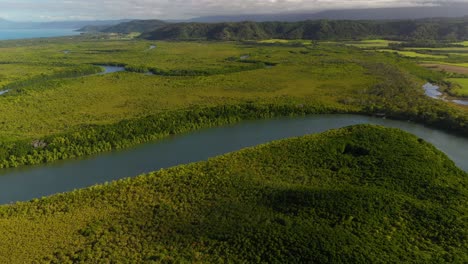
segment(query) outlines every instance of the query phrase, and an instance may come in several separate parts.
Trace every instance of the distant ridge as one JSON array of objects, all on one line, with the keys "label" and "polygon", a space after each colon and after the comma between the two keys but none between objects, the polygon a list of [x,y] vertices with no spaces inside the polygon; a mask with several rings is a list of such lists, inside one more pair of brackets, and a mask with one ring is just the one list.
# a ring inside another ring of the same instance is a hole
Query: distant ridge
[{"label": "distant ridge", "polygon": [[385,21],[359,20],[320,20],[296,22],[241,22],[219,23],[180,23],[167,25],[150,32],[143,33],[140,37],[152,40],[206,40],[237,41],[271,39],[298,39],[321,40],[346,40],[370,38],[380,38],[417,41],[426,41],[436,40],[455,41],[468,39],[468,17],[453,19],[433,19],[411,20]]},{"label": "distant ridge", "polygon": [[63,29],[78,29],[89,25],[98,26],[106,26],[106,27],[119,24],[121,23],[130,21],[129,19],[113,20],[104,20],[82,21],[62,21],[40,22],[18,22],[10,21],[0,18],[0,28],[17,29],[42,29],[46,28]]},{"label": "distant ridge", "polygon": [[318,12],[301,12],[293,13],[271,14],[254,14],[238,15],[216,16],[207,16],[190,19],[188,22],[203,22],[207,23],[226,22],[231,22],[252,21],[256,22],[277,21],[297,22],[307,20],[329,19],[338,20],[390,20],[415,19],[441,17],[451,18],[456,17],[460,17],[468,15],[468,3],[454,3],[437,6],[389,8],[356,9],[336,10],[329,10]]},{"label": "distant ridge", "polygon": [[114,32],[123,33],[127,34],[133,32],[146,32],[155,30],[163,26],[167,25],[167,23],[161,20],[133,20],[131,21],[122,23],[102,29],[101,32],[111,33]]}]

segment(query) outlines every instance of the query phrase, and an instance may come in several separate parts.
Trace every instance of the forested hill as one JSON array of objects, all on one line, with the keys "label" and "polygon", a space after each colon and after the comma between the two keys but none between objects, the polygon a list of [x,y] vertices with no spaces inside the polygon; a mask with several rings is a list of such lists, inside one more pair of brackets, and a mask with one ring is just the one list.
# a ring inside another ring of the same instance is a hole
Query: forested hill
[{"label": "forested hill", "polygon": [[95,32],[97,31],[107,33],[119,33],[126,34],[134,32],[149,32],[155,30],[159,28],[167,25],[167,23],[161,20],[152,19],[154,20],[135,20],[123,22],[116,25],[104,26],[88,25],[79,29],[78,31],[85,32]]},{"label": "forested hill", "polygon": [[167,23],[163,21],[159,20],[135,20],[131,21],[108,27],[100,31],[110,33],[114,32],[121,33],[142,32],[147,32],[155,30],[166,25],[167,25]]},{"label": "forested hill", "polygon": [[336,40],[348,39],[379,38],[406,40],[444,40],[451,41],[468,39],[468,18],[460,18],[458,19],[435,19],[392,21],[374,21],[326,20],[295,22],[249,22],[227,23],[186,23],[168,24],[152,31],[142,34],[142,38],[153,40],[188,40],[192,39],[213,40],[250,40],[273,39],[277,38],[286,39]]}]

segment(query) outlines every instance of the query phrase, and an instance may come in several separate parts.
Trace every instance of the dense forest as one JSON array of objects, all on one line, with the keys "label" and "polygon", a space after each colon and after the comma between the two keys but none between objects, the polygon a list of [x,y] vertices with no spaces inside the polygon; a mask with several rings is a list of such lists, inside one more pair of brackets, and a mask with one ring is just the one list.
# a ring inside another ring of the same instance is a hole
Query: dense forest
[{"label": "dense forest", "polygon": [[[215,40],[236,40],[289,39],[328,40],[344,40],[374,38],[381,38],[416,41],[422,40],[426,42],[435,41],[451,41],[464,40],[468,38],[468,18],[458,19],[435,19],[392,21],[367,21],[325,20],[294,22],[249,22],[227,23],[180,23],[163,25],[158,24],[158,28],[148,32],[145,27],[141,27],[143,33],[142,37],[151,40],[188,40],[192,39]],[[102,32],[128,33],[128,31],[135,28],[132,23],[127,23],[112,27],[115,31],[107,29]],[[140,25],[148,23],[148,28],[154,27],[154,21],[138,21]]]},{"label": "dense forest", "polygon": [[173,263],[193,262],[200,263],[441,263],[466,263],[468,259],[466,248],[466,235],[467,175],[456,167],[443,153],[421,139],[399,130],[367,125],[359,125],[305,137],[283,140],[211,159],[205,162],[181,166],[104,185],[18,204],[0,207],[0,263],[152,263],[156,262]]},{"label": "dense forest", "polygon": [[101,29],[102,32],[106,32],[111,33],[115,32],[122,33],[143,32],[147,32],[155,30],[166,25],[167,25],[167,23],[163,21],[159,20],[133,20],[135,21],[126,22],[116,25],[108,27]]}]

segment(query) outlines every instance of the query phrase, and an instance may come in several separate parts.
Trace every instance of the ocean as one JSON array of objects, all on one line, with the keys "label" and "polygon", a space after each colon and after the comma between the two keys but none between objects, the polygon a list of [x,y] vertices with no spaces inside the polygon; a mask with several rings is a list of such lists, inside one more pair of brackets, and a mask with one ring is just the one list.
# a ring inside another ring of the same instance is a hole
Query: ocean
[{"label": "ocean", "polygon": [[35,38],[50,37],[66,36],[77,35],[81,32],[77,32],[72,29],[0,29],[0,40],[23,39]]}]

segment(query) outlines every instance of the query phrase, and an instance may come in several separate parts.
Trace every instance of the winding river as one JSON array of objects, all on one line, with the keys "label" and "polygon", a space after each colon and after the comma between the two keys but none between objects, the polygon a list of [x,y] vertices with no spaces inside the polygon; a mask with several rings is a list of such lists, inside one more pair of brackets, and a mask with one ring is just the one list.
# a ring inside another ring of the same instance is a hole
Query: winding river
[{"label": "winding river", "polygon": [[129,149],[107,153],[81,159],[63,161],[42,165],[0,170],[0,204],[22,201],[89,186],[96,184],[141,174],[181,164],[205,160],[211,157],[274,140],[320,132],[335,128],[364,123],[376,124],[403,129],[420,137],[433,144],[447,154],[463,170],[468,171],[468,139],[460,137],[412,123],[355,115],[313,115],[308,117],[247,121],[234,125],[205,129],[190,133],[170,137],[166,139],[145,144]]}]

